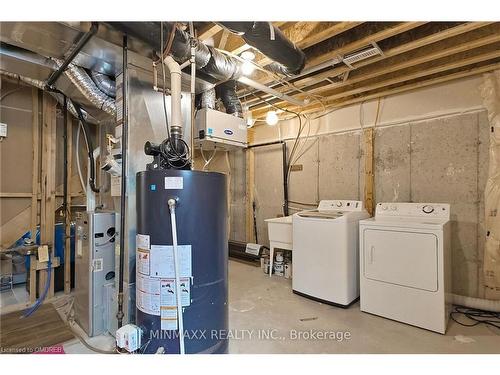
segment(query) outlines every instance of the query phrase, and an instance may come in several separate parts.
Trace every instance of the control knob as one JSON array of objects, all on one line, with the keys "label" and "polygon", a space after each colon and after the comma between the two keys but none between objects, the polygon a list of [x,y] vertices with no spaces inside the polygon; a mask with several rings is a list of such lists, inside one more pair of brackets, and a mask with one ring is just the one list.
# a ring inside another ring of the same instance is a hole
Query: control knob
[{"label": "control knob", "polygon": [[427,214],[429,214],[433,212],[434,212],[434,207],[430,205],[425,205],[424,207],[423,205],[422,211]]}]

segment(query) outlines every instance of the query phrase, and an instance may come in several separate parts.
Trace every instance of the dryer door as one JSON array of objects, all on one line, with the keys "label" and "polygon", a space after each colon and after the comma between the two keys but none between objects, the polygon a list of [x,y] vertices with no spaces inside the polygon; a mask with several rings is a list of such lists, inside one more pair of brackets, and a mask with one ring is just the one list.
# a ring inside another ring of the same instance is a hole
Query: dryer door
[{"label": "dryer door", "polygon": [[363,261],[364,265],[363,269],[364,277],[374,280],[427,291],[438,291],[438,240],[435,234],[373,229],[364,229]]}]

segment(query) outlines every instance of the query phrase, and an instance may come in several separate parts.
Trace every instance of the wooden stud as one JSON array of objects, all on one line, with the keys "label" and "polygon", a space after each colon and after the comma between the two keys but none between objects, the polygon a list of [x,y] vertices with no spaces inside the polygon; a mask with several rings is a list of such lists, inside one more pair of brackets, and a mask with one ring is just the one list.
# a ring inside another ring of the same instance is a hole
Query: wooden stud
[{"label": "wooden stud", "polygon": [[374,127],[366,128],[363,133],[364,155],[365,168],[364,172],[365,176],[364,193],[364,201],[365,207],[369,214],[373,216],[374,212]]},{"label": "wooden stud", "polygon": [[[44,92],[43,99],[43,115],[42,138],[42,166],[41,191],[42,195],[41,204],[41,216],[40,225],[41,243],[45,243],[50,245],[50,249],[49,253],[52,259],[54,255],[55,203],[55,166],[56,128],[56,103],[54,99]],[[39,283],[38,288],[40,295],[43,291],[47,280],[48,270],[39,270]],[[54,294],[54,272],[51,272],[49,291],[46,298],[52,298]]]},{"label": "wooden stud", "polygon": [[[254,200],[255,164],[254,150],[248,147],[246,150],[246,238],[247,242],[254,242],[255,238],[253,220],[253,204]],[[254,129],[249,129],[248,134],[248,142],[249,144],[253,142]]]},{"label": "wooden stud", "polygon": [[38,205],[39,183],[39,117],[39,90],[36,88],[32,88],[32,140],[33,144],[32,163],[32,185],[31,218],[31,224],[30,228],[32,241],[36,239],[34,237],[36,232],[38,223]]}]

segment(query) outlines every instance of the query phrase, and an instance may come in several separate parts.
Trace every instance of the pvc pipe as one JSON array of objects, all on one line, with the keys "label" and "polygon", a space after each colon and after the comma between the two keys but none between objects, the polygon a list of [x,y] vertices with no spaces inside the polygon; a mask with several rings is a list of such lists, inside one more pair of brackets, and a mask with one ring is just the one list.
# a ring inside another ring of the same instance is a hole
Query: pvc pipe
[{"label": "pvc pipe", "polygon": [[178,127],[182,133],[182,123],[181,100],[181,70],[179,64],[169,54],[164,60],[170,73],[171,85],[171,127],[173,128]]},{"label": "pvc pipe", "polygon": [[176,201],[175,199],[169,199],[168,202],[171,218],[172,242],[173,246],[174,267],[176,290],[177,314],[178,322],[179,340],[180,350],[180,354],[185,354],[183,319],[182,304],[181,293],[180,280],[179,259],[177,238],[176,221],[175,209]]},{"label": "pvc pipe", "polygon": [[496,312],[500,312],[500,300],[491,300],[471,297],[453,294],[452,297],[453,304],[481,310]]}]

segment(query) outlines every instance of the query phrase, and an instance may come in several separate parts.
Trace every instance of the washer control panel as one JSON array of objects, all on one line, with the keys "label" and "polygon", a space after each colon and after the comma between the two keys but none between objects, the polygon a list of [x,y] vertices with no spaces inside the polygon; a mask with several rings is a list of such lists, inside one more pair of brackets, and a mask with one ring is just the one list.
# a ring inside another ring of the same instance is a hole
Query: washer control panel
[{"label": "washer control panel", "polygon": [[407,217],[421,217],[449,219],[450,217],[450,204],[434,203],[402,203],[390,202],[388,203],[378,203],[376,207],[376,216]]},{"label": "washer control panel", "polygon": [[364,207],[362,201],[338,200],[321,200],[318,206],[318,211],[363,211]]}]

